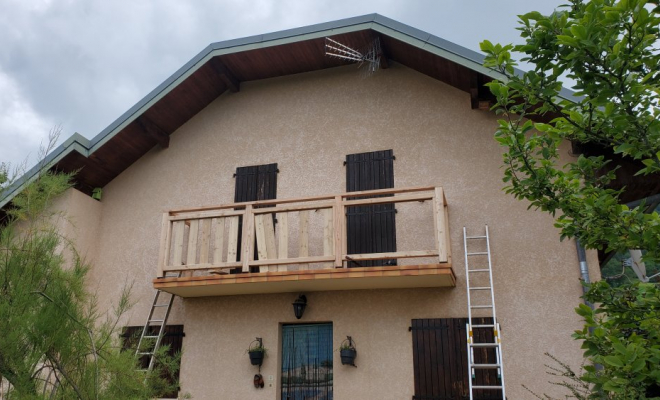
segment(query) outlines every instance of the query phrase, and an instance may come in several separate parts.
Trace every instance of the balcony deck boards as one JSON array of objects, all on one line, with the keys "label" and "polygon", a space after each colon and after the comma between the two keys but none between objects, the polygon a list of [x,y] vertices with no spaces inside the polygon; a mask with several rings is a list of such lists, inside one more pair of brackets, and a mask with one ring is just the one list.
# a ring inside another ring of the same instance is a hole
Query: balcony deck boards
[{"label": "balcony deck boards", "polygon": [[158,278],[153,280],[154,288],[183,297],[194,297],[294,292],[305,291],[319,291],[410,288],[423,287],[455,287],[456,279],[450,263],[356,268],[341,268],[233,274],[170,278]]}]

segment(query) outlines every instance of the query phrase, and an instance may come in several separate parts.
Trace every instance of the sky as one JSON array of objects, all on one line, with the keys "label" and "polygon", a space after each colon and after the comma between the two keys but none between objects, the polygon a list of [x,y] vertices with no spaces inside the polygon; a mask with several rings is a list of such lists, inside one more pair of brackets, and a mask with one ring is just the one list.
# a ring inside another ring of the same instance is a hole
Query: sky
[{"label": "sky", "polygon": [[77,131],[88,139],[96,135],[210,43],[373,13],[377,13],[477,51],[481,40],[503,43],[520,42],[517,29],[517,15],[535,10],[547,14],[564,2],[553,0],[437,0],[433,1],[353,0],[259,0],[251,1],[229,0],[0,0],[0,162],[8,162],[15,166],[25,162],[28,168],[36,163],[41,143],[46,142],[49,131],[56,127],[61,129],[60,143]]}]

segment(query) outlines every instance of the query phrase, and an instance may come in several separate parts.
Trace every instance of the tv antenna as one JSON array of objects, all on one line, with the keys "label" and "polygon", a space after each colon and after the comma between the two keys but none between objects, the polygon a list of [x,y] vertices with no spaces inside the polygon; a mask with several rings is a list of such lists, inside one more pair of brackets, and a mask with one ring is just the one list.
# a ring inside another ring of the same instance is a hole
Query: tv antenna
[{"label": "tv antenna", "polygon": [[382,52],[379,39],[377,37],[370,46],[364,51],[359,51],[330,38],[326,36],[325,41],[325,53],[327,56],[334,57],[358,63],[358,69],[366,65],[365,75],[369,76],[376,72],[380,67],[380,60]]}]

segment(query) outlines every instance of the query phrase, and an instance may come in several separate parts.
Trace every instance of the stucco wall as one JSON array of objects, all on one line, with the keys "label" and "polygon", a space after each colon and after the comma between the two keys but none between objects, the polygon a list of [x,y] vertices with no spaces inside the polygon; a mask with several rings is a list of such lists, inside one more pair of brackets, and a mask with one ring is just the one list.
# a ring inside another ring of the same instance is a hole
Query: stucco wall
[{"label": "stucco wall", "polygon": [[[413,390],[412,339],[407,329],[412,318],[466,317],[466,303],[461,228],[466,225],[475,235],[488,223],[491,231],[497,308],[503,328],[505,369],[510,399],[526,398],[521,383],[552,392],[543,373],[543,353],[548,351],[572,364],[579,364],[579,346],[570,339],[570,333],[581,325],[573,310],[581,293],[575,248],[572,242],[560,243],[550,216],[533,210],[502,192],[501,150],[492,138],[496,123],[492,113],[470,109],[469,95],[397,64],[366,79],[353,66],[241,84],[241,92],[222,95],[172,135],[169,149],[155,148],[104,188],[102,219],[95,264],[89,284],[99,288],[102,304],[112,304],[127,280],[134,280],[134,293],[138,302],[125,324],[142,325],[153,295],[151,279],[155,277],[158,254],[161,212],[171,208],[226,203],[233,201],[234,183],[232,175],[236,167],[277,162],[280,170],[277,190],[279,199],[343,192],[345,187],[344,155],[393,148],[396,187],[443,185],[449,206],[453,261],[458,281],[455,289],[384,290],[307,293],[310,305],[303,320],[333,322],[335,349],[347,334],[358,342],[358,368],[343,367],[335,356],[335,399],[373,398],[388,399],[412,398]],[[276,399],[277,380],[262,390],[253,389],[251,380],[256,368],[250,366],[244,351],[252,338],[261,335],[270,351],[262,370],[265,377],[278,375],[279,323],[294,322],[290,304],[295,294],[190,299],[178,302],[169,322],[185,324],[184,353],[181,378],[183,390],[198,399]]]}]

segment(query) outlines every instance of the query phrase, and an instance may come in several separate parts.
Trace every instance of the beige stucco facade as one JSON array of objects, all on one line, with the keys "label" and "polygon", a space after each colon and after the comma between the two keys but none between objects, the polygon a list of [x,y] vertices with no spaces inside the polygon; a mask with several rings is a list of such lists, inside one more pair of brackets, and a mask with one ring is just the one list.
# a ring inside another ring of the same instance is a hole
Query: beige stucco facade
[{"label": "beige stucco facade", "polygon": [[[550,215],[527,209],[527,204],[503,193],[500,146],[491,138],[497,122],[493,113],[470,109],[470,95],[396,63],[366,79],[352,66],[252,82],[243,82],[239,93],[225,93],[172,134],[169,149],[154,148],[106,186],[100,203],[73,190],[60,200],[75,222],[68,231],[94,265],[89,276],[89,288],[97,293],[101,304],[109,306],[117,300],[123,286],[132,283],[136,304],[124,324],[143,325],[154,293],[151,282],[156,275],[162,212],[171,209],[233,202],[234,188],[233,173],[237,167],[278,162],[278,198],[301,197],[344,192],[345,184],[344,158],[348,154],[393,148],[395,187],[443,186],[449,207],[449,223],[457,288],[342,291],[306,293],[309,305],[302,320],[296,322],[290,306],[298,293],[177,299],[169,323],[185,325],[181,377],[182,390],[197,399],[278,399],[279,343],[282,323],[333,322],[334,348],[349,334],[356,340],[358,351],[357,368],[340,365],[338,352],[334,353],[334,399],[410,399],[413,394],[412,336],[408,329],[413,318],[467,317],[462,238],[463,225],[477,234],[487,224],[490,228],[496,302],[502,328],[507,394],[510,399],[529,398],[520,384],[551,393],[555,390],[546,383],[543,352],[549,352],[573,365],[579,365],[581,351],[569,335],[582,324],[573,311],[582,292],[574,242],[561,242]],[[251,381],[257,369],[250,365],[245,351],[251,339],[261,336],[269,352],[261,371],[266,381],[265,389],[255,389]],[[590,254],[592,279],[599,276],[594,254]]]}]

